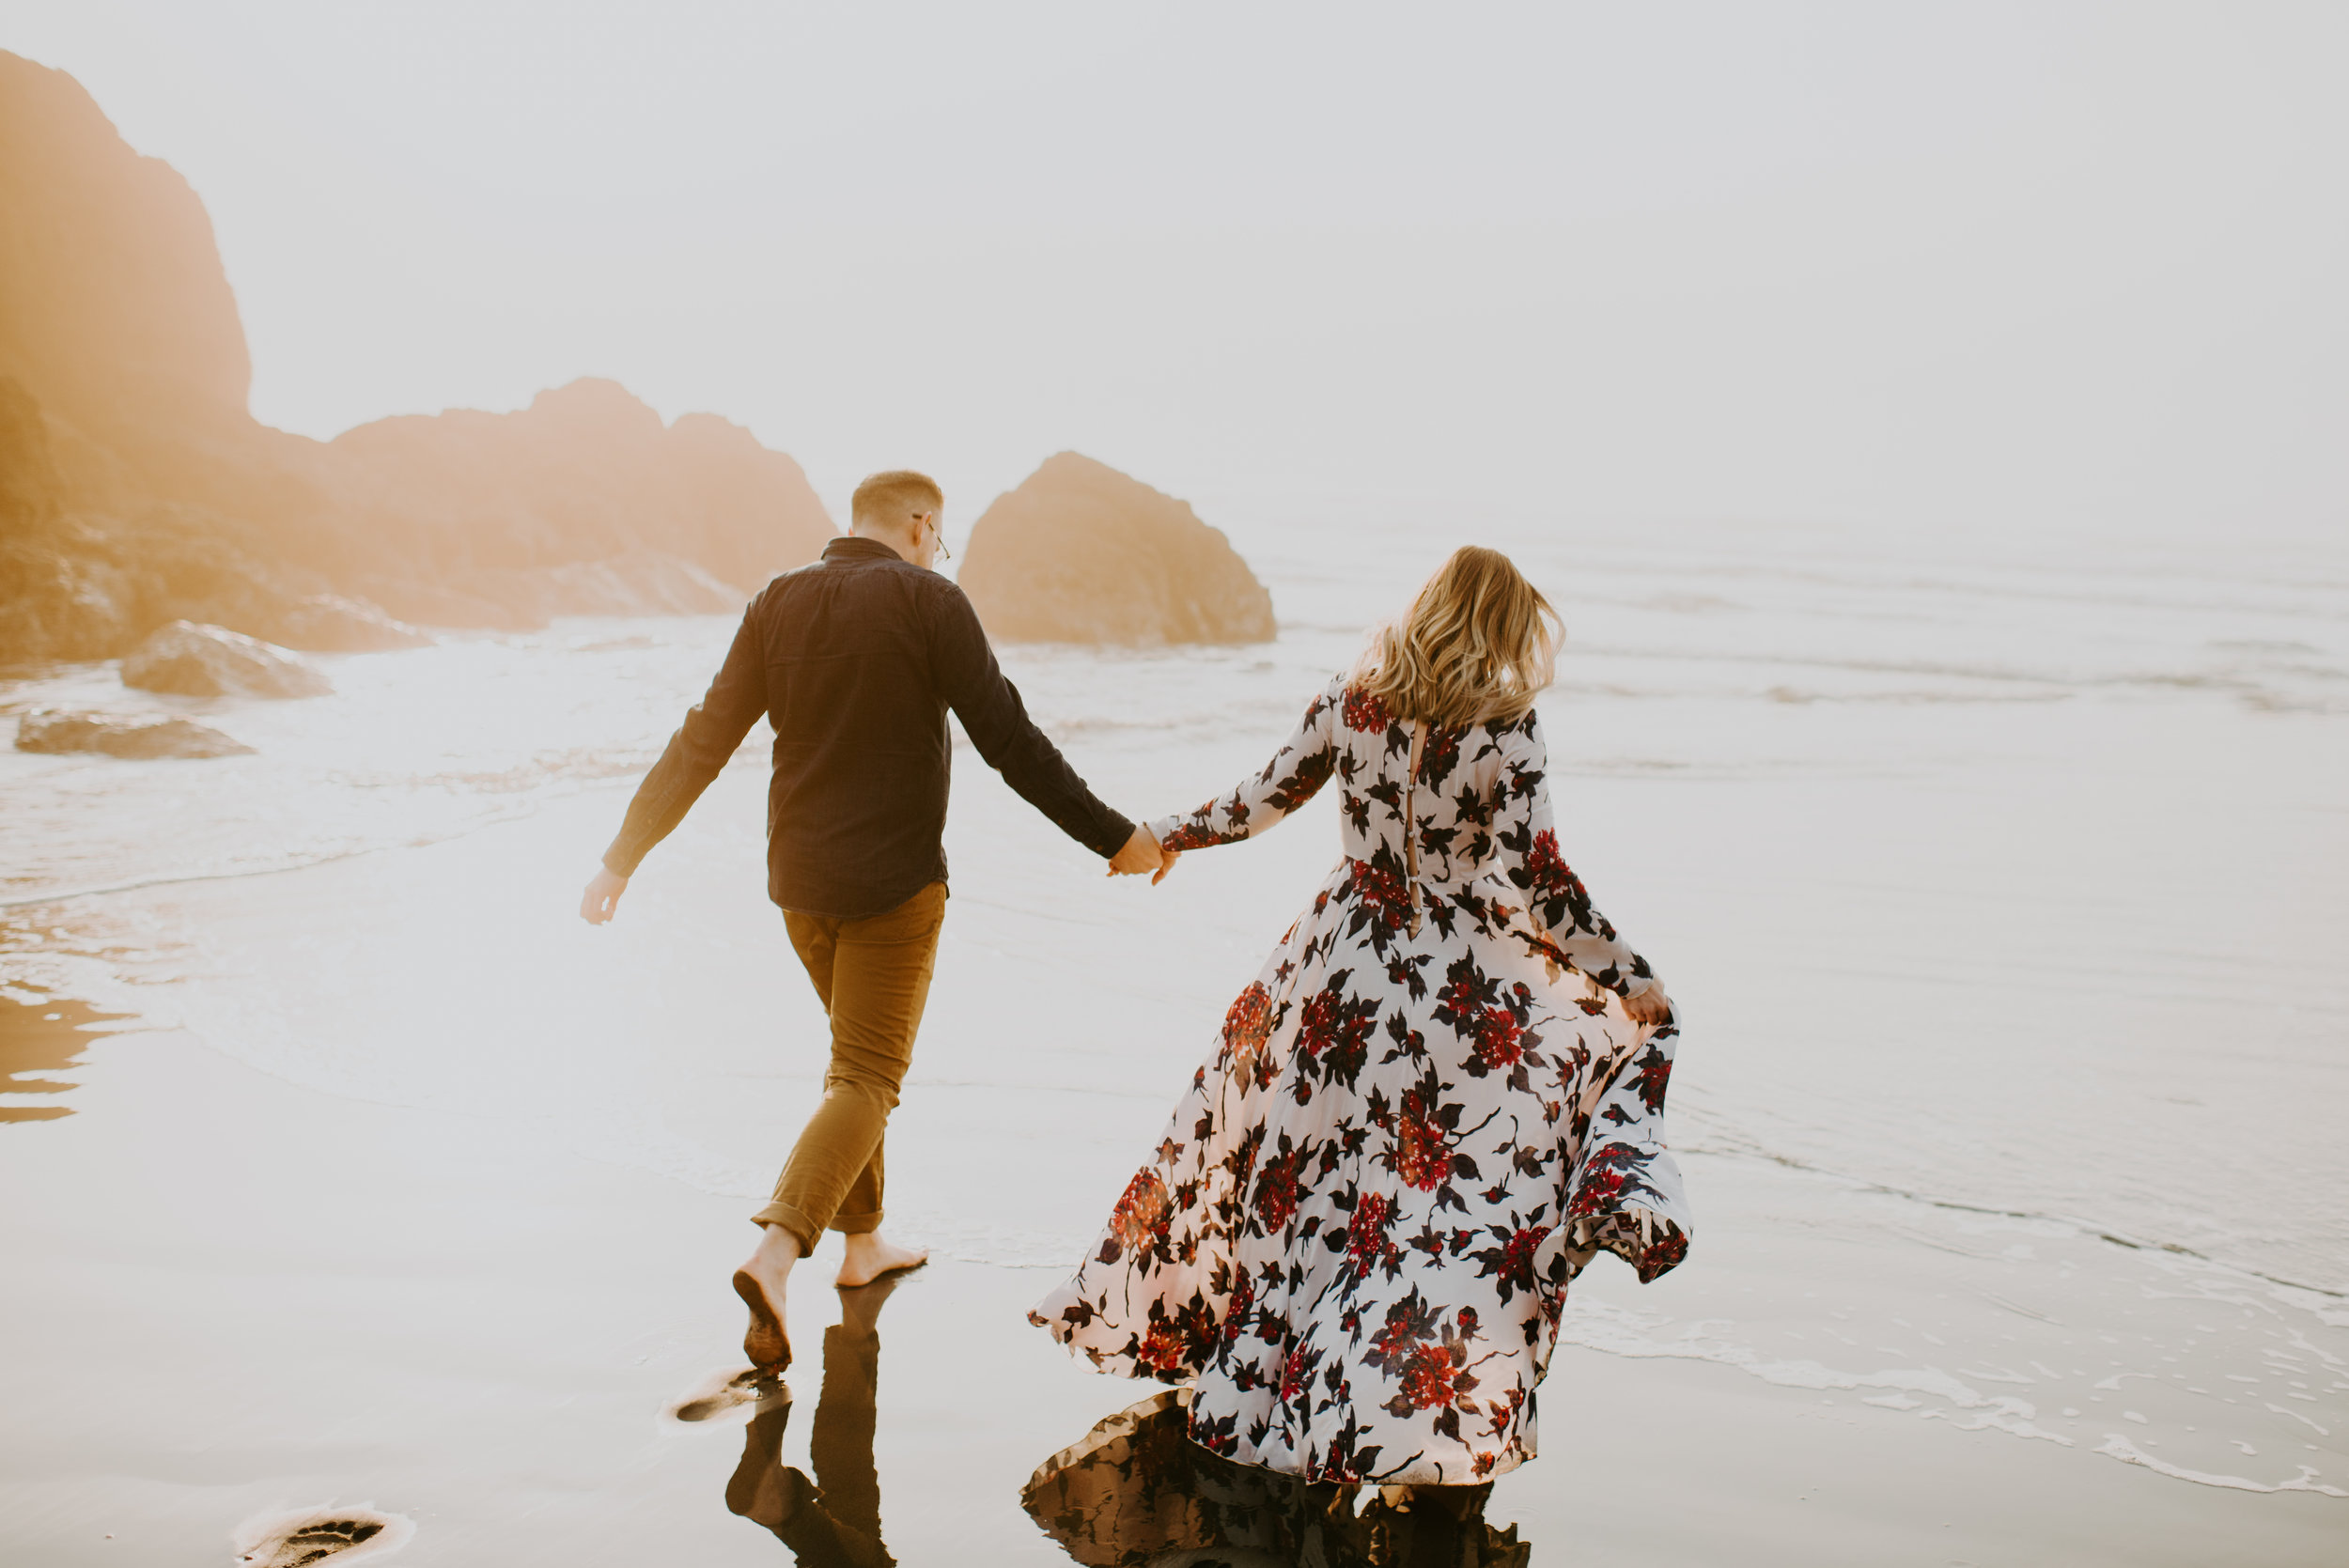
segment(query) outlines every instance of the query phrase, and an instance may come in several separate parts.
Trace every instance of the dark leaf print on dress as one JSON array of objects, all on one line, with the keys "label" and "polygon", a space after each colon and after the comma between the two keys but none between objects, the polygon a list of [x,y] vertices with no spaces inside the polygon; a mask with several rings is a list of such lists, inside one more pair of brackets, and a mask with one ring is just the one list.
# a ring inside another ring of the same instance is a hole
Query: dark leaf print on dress
[{"label": "dark leaf print on dress", "polygon": [[1689,1225],[1661,1120],[1677,1026],[1635,1027],[1614,1001],[1649,984],[1649,968],[1597,912],[1558,847],[1538,720],[1429,731],[1416,784],[1406,776],[1415,724],[1333,680],[1266,769],[1226,796],[1150,827],[1171,849],[1237,843],[1279,822],[1337,776],[1343,859],[1226,1014],[1212,1053],[1174,1111],[1153,1162],[1135,1175],[1079,1271],[1031,1316],[1105,1371],[1191,1386],[1190,1436],[1215,1454],[1317,1482],[1461,1484],[1489,1480],[1534,1453],[1536,1401],[1567,1286],[1597,1250],[1614,1251],[1648,1281],[1685,1257]]}]

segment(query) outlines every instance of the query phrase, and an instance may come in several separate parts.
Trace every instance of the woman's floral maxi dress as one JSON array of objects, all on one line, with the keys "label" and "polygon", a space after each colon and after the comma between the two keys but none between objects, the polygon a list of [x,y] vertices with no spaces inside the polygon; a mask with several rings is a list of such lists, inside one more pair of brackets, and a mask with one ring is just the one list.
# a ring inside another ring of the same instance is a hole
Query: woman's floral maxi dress
[{"label": "woman's floral maxi dress", "polygon": [[1509,1470],[1535,1452],[1534,1389],[1546,1370],[1568,1282],[1599,1249],[1617,1252],[1649,1281],[1685,1255],[1688,1227],[1678,1170],[1664,1145],[1661,1116],[1675,1029],[1636,1027],[1612,1001],[1651,985],[1649,969],[1597,912],[1555,842],[1538,720],[1448,728],[1401,722],[1339,679],[1323,691],[1268,768],[1226,797],[1150,827],[1170,850],[1234,843],[1266,830],[1337,778],[1346,856],[1225,1018],[1218,1043],[1083,1265],[1030,1315],[1104,1371],[1191,1385],[1190,1436],[1219,1455],[1317,1481],[1466,1484]]}]

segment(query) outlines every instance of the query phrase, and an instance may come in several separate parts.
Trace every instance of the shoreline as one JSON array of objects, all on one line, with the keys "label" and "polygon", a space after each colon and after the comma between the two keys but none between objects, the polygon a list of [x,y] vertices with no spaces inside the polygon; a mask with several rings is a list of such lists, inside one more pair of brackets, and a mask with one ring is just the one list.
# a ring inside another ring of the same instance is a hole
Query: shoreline
[{"label": "shoreline", "polygon": [[[2111,1221],[2052,1210],[2020,1209],[1919,1189],[1735,1141],[1720,1144],[1708,1127],[1686,1142],[1675,1140],[1676,1152],[1755,1162],[1794,1172],[1835,1188],[1979,1219],[2058,1226],[2117,1249],[2181,1258],[2262,1284],[2329,1298],[2349,1313],[2349,1284],[2326,1284],[2220,1258],[2181,1243],[2130,1234]],[[473,822],[427,840],[372,845],[287,864],[209,872],[0,899],[0,912],[51,908],[59,919],[86,920],[70,907],[91,900],[188,887],[292,877],[350,862],[451,845],[506,828],[561,803],[552,799],[524,811]],[[120,984],[95,987],[72,982],[16,984],[14,989],[47,999],[35,1003],[8,996],[9,981],[0,976],[0,1051],[5,1051],[8,1030],[32,1027],[26,1022],[9,1023],[11,1011],[68,1010],[71,1017],[55,1026],[59,1038],[87,1042],[157,1028],[135,1004],[115,1011],[76,992],[101,989],[116,999],[129,994]],[[111,962],[108,955],[64,944],[11,945],[12,931],[0,923],[0,960],[39,958],[100,967]],[[1159,1089],[1066,1084],[1052,1091],[1162,1108],[1172,1096]],[[911,1088],[1006,1092],[1010,1085],[936,1079],[918,1061],[905,1085]],[[801,1072],[764,1075],[819,1083],[822,1064],[813,1061]],[[36,1119],[8,1113],[35,1103],[0,1101],[0,1121]],[[1028,918],[1082,924],[1075,919],[1025,908],[1016,911]],[[1685,1138],[1701,1112],[1681,1115],[1677,1131]],[[31,1094],[39,1091],[23,1084],[0,1088],[0,1094]],[[984,896],[962,894],[960,905],[988,907]],[[602,793],[621,797],[621,784],[607,784]],[[1020,1262],[1007,1266],[1040,1267],[1045,1265]],[[0,1074],[33,1069],[0,1066]],[[748,1188],[729,1196],[758,1196]]]}]

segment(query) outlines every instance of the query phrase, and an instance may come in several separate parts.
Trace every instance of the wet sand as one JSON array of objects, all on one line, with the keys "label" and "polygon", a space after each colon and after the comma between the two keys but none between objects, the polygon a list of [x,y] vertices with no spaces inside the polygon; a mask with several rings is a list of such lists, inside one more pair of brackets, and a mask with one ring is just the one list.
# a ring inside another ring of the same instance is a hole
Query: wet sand
[{"label": "wet sand", "polygon": [[27,991],[19,999],[0,991],[0,1123],[55,1120],[74,1113],[62,1097],[78,1086],[71,1074],[93,1041],[93,1032],[121,1020],[121,1015],[107,1014],[76,1000]]},{"label": "wet sand", "polygon": [[[1605,1259],[1578,1283],[1541,1410],[1542,1458],[1500,1483],[1490,1508],[1543,1561],[2335,1564],[2349,1553],[2349,1322],[2340,1231],[2341,849],[2333,600],[2114,611],[2101,599],[1833,589],[1722,571],[1707,581],[1740,603],[1639,597],[1688,584],[1642,567],[1578,613],[1578,684],[1548,708],[1579,865],[1610,915],[1660,962],[1690,1017],[1668,1116],[1697,1218],[1689,1263],[1648,1288]],[[764,762],[754,740],[639,877],[614,926],[582,926],[576,891],[658,737],[700,689],[727,627],[607,629],[350,660],[304,713],[241,713],[261,757],[191,766],[9,757],[0,1044],[19,1079],[0,1101],[2,1189],[0,1562],[223,1562],[241,1523],[326,1504],[371,1504],[413,1525],[403,1563],[780,1562],[786,1547],[727,1509],[751,1412],[685,1427],[661,1411],[739,1364],[739,1310],[726,1282],[775,1167],[819,1090],[822,1024],[761,887]],[[1112,881],[964,753],[949,837],[956,876],[932,1007],[891,1139],[892,1228],[940,1250],[879,1312],[873,1452],[882,1538],[906,1563],[1066,1561],[1019,1505],[1032,1468],[1150,1391],[1082,1373],[1023,1319],[1113,1203],[1229,1002],[1332,855],[1331,802],[1249,848],[1191,857],[1162,890]],[[1259,765],[1367,613],[1357,586],[1296,579],[1300,630],[1268,650],[1113,659],[1023,650],[1022,690],[1107,800],[1151,812],[1190,804]],[[817,1258],[792,1306],[802,1355],[773,1466],[815,1470],[825,1330],[841,1310]],[[101,1009],[142,1032],[89,1035]]]},{"label": "wet sand", "polygon": [[[225,1562],[241,1521],[313,1504],[372,1505],[415,1525],[399,1560],[423,1563],[774,1563],[792,1554],[726,1505],[750,1412],[691,1426],[661,1419],[677,1396],[738,1362],[739,1312],[724,1277],[750,1238],[740,1202],[571,1155],[518,1152],[492,1119],[361,1103],[294,1087],[230,1061],[184,1033],[159,1031],[97,1041],[80,1071],[71,1117],[8,1130],[0,1159],[11,1203],[0,1219],[0,1314],[10,1333],[9,1415],[0,1451],[0,1541],[9,1560],[50,1564]],[[2349,1516],[2327,1496],[2230,1493],[1954,1422],[1891,1424],[1855,1393],[1774,1387],[1733,1367],[1564,1347],[1544,1391],[1543,1457],[1499,1483],[1488,1517],[1517,1527],[1538,1562],[2316,1564],[2339,1561]],[[1039,1564],[1069,1560],[1021,1510],[1019,1491],[1035,1466],[1152,1389],[1082,1373],[1021,1319],[1050,1271],[941,1261],[907,1279],[879,1310],[875,1458],[883,1539],[898,1561]],[[789,1309],[799,1358],[780,1462],[808,1469],[827,1327],[842,1315],[826,1250],[803,1269]]]}]

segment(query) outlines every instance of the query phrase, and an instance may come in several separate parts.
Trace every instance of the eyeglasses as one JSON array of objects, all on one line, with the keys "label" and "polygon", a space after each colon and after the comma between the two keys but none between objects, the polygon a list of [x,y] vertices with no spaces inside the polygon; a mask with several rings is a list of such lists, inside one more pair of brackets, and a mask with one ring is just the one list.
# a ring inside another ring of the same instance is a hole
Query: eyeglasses
[{"label": "eyeglasses", "polygon": [[926,521],[933,533],[936,541],[938,557],[943,561],[952,561],[953,553],[945,542],[940,514],[935,512],[927,514],[919,514],[916,520]]}]

